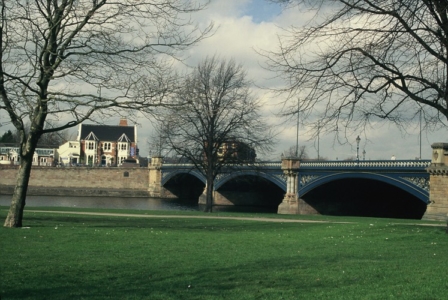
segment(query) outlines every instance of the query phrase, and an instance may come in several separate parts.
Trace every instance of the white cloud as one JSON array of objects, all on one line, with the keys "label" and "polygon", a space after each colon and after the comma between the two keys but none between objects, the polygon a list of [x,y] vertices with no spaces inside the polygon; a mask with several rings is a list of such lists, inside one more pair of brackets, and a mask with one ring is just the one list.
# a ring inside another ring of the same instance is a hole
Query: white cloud
[{"label": "white cloud", "polygon": [[[271,87],[279,84],[278,79],[272,79],[273,74],[261,67],[263,60],[253,49],[273,50],[278,46],[277,39],[277,34],[281,34],[280,26],[285,28],[291,25],[299,26],[305,24],[313,16],[308,12],[301,12],[297,7],[280,13],[277,7],[269,14],[264,0],[213,0],[207,9],[194,16],[204,27],[212,20],[217,27],[215,34],[184,54],[187,65],[194,66],[207,56],[218,55],[222,58],[233,58],[244,65],[250,79],[260,86]],[[404,136],[395,127],[384,124],[375,124],[372,128],[367,129],[366,136],[361,133],[360,154],[365,149],[367,159],[389,159],[393,153],[398,159],[409,159],[419,156],[419,147],[418,130],[413,129],[410,135]],[[336,144],[332,135],[319,136],[319,155],[331,159],[343,159],[356,156],[356,134],[343,145]],[[296,129],[294,120],[281,126],[282,131],[278,138],[275,152],[268,156],[269,159],[280,159],[280,153],[296,143]],[[280,124],[283,120],[274,116],[274,112],[279,108],[281,98],[273,98],[267,91],[254,88],[254,94],[264,100],[266,104],[262,114],[269,115],[271,123]],[[430,158],[431,150],[430,145],[435,142],[446,142],[447,130],[443,129],[435,133],[423,134],[422,153],[423,158]],[[307,146],[309,157],[317,157],[317,139],[313,139],[307,128],[300,128],[299,144]],[[145,141],[151,136],[150,128],[152,127],[149,121],[140,118],[139,141]],[[147,144],[143,142],[140,146],[142,155],[148,155]],[[0,112],[0,123],[7,121],[6,115]],[[175,63],[176,68],[186,70],[181,64]],[[0,134],[9,127],[3,125],[0,129]],[[259,6],[260,10],[248,11]],[[111,124],[115,124],[115,120],[110,120]],[[267,18],[263,22],[260,18]]]}]

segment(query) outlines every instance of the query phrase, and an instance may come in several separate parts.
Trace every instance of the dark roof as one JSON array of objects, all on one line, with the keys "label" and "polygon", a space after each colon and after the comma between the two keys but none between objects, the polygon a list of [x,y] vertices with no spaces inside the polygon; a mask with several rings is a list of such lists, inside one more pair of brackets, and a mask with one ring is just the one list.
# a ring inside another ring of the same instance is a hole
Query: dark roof
[{"label": "dark roof", "polygon": [[135,142],[135,133],[134,126],[119,126],[101,125],[81,124],[81,130],[80,139],[83,140],[92,132],[94,133],[97,138],[101,141],[116,141],[124,134],[133,142]]}]

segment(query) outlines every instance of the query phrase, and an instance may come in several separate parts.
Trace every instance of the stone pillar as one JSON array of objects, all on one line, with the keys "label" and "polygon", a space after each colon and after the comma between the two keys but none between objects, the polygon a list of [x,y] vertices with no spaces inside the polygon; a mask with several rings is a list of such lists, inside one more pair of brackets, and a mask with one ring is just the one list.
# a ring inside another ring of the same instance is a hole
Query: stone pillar
[{"label": "stone pillar", "polygon": [[446,220],[448,216],[448,143],[435,143],[431,145],[432,149],[432,158],[431,165],[426,169],[430,175],[430,192],[429,198],[430,202],[427,207],[427,209],[422,219],[433,220]]},{"label": "stone pillar", "polygon": [[153,157],[151,158],[151,162],[148,166],[149,172],[149,183],[148,190],[150,197],[162,197],[162,185],[161,187],[162,173],[161,169],[163,162],[163,157],[157,156],[158,157]]},{"label": "stone pillar", "polygon": [[292,158],[283,158],[281,167],[286,177],[287,186],[285,195],[282,202],[278,208],[278,214],[299,214],[299,208],[298,185],[298,171],[300,164],[299,158],[294,157]]},{"label": "stone pillar", "polygon": [[[198,204],[201,205],[206,205],[206,198],[207,186],[205,186],[203,191],[201,195],[199,197]],[[214,197],[213,198],[214,200]]]}]

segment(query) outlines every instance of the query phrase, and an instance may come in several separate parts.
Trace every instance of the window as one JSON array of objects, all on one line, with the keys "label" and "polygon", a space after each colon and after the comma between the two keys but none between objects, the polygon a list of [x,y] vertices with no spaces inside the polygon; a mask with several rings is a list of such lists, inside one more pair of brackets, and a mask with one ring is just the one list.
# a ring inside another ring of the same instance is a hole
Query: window
[{"label": "window", "polygon": [[94,149],[95,143],[93,142],[87,142],[87,149],[92,150]]},{"label": "window", "polygon": [[123,173],[123,177],[129,177],[129,171],[128,173],[127,171]]},{"label": "window", "polygon": [[121,146],[121,150],[127,150],[127,144],[126,143],[122,143]]},{"label": "window", "polygon": [[103,145],[103,150],[111,150],[111,143],[107,142],[108,143],[103,143],[103,144],[102,147]]}]

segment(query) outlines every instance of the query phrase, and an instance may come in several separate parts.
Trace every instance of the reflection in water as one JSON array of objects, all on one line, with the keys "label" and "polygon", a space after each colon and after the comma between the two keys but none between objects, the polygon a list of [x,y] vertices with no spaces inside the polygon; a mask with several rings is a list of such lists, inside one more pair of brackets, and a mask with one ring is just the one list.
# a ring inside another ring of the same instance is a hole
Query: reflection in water
[{"label": "reflection in water", "polygon": [[[147,198],[133,198],[111,197],[76,197],[54,196],[27,196],[26,203],[26,207],[63,207],[86,208],[120,209],[162,210],[181,210],[196,211],[199,209],[198,204],[190,201],[175,199]],[[5,206],[9,206],[11,202],[11,195],[0,195],[0,205]]]},{"label": "reflection in water", "polygon": [[[160,198],[133,198],[111,197],[76,197],[54,196],[27,196],[26,204],[26,208],[35,207],[62,207],[85,208],[114,209],[158,210],[196,211],[203,211],[205,206],[197,204],[197,200],[166,199]],[[276,208],[249,206],[213,206],[213,212],[248,212],[271,213],[276,213]],[[0,195],[0,206],[9,206],[11,202],[11,195]]]}]

